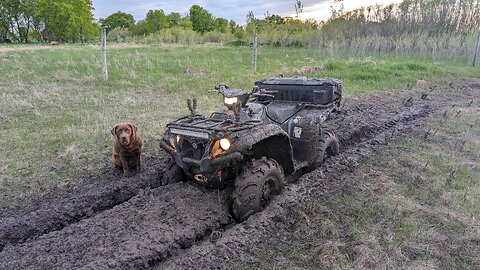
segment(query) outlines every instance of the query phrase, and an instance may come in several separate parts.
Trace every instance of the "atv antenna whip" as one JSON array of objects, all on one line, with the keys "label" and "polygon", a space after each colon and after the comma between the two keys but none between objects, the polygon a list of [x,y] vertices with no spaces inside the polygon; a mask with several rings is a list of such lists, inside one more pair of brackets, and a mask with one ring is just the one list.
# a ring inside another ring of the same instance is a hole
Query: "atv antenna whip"
[{"label": "atv antenna whip", "polygon": [[188,109],[190,110],[191,114],[191,116],[195,116],[196,114],[197,102],[196,98],[193,98],[193,101],[192,99],[188,99],[187,102]]}]

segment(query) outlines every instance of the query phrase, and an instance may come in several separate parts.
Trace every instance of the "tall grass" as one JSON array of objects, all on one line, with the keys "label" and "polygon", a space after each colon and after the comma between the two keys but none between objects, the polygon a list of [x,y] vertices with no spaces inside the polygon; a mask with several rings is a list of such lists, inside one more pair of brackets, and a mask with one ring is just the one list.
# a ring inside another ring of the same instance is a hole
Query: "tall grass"
[{"label": "tall grass", "polygon": [[113,40],[118,40],[118,36],[125,36],[119,40],[147,44],[186,44],[225,43],[235,45],[251,45],[253,28],[259,33],[258,41],[260,45],[279,47],[298,47],[313,48],[321,50],[331,56],[345,55],[370,56],[389,54],[394,54],[405,56],[469,58],[473,55],[476,44],[476,32],[480,31],[480,25],[476,19],[480,13],[480,2],[476,0],[461,1],[457,0],[408,0],[400,4],[385,6],[378,5],[359,9],[333,17],[326,22],[316,23],[309,21],[304,22],[297,20],[278,18],[273,16],[262,19],[252,18],[245,28],[248,33],[241,41],[232,42],[237,38],[231,33],[208,32],[202,35],[194,31],[177,27],[163,30],[145,37],[136,37],[121,30],[111,32]]}]

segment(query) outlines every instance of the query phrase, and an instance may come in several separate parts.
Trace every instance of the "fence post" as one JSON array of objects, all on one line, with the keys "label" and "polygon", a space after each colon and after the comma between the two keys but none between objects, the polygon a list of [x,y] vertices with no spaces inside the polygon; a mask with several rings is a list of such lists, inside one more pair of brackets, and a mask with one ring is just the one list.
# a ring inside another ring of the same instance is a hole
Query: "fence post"
[{"label": "fence post", "polygon": [[253,72],[255,75],[256,71],[257,54],[257,32],[255,29],[253,39]]},{"label": "fence post", "polygon": [[475,67],[477,63],[477,58],[480,52],[479,53],[480,49],[480,31],[478,34],[476,48],[475,47],[475,52],[473,58],[472,65]]},{"label": "fence post", "polygon": [[106,55],[106,38],[107,40],[106,33],[106,27],[103,27],[102,30],[101,38],[102,46],[102,76],[103,80],[108,80],[107,60]]}]

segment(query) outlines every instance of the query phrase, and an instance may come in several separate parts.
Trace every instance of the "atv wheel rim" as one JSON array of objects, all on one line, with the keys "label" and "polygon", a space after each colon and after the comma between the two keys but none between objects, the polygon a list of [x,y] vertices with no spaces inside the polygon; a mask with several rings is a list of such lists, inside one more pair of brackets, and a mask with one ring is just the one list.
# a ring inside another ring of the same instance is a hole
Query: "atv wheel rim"
[{"label": "atv wheel rim", "polygon": [[325,150],[323,158],[324,161],[333,156],[333,151],[332,146],[330,146]]},{"label": "atv wheel rim", "polygon": [[262,193],[261,204],[262,208],[265,208],[274,195],[276,195],[277,189],[275,183],[273,179],[268,179],[264,184],[262,188]]}]

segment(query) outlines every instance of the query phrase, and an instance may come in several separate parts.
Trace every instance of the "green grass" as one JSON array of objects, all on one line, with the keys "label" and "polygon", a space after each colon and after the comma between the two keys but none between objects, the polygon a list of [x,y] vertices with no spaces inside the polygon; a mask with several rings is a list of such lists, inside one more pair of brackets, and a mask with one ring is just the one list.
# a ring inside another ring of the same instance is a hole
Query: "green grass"
[{"label": "green grass", "polygon": [[250,89],[256,79],[275,76],[281,73],[287,76],[304,67],[321,66],[323,70],[306,76],[338,77],[344,81],[346,95],[350,96],[381,90],[400,90],[420,79],[440,81],[456,77],[474,77],[478,70],[465,65],[464,61],[438,60],[389,56],[370,58],[327,58],[324,52],[312,49],[260,47],[258,53],[257,75],[251,72],[251,48],[211,45],[181,46],[142,46],[121,44],[112,46],[108,49],[109,81],[101,80],[100,47],[95,45],[29,46],[0,46],[0,122],[2,129],[0,148],[2,163],[0,167],[0,197],[35,192],[41,187],[49,187],[74,182],[84,169],[94,171],[109,165],[109,157],[112,141],[110,130],[116,122],[129,121],[136,123],[146,141],[145,152],[147,156],[158,150],[157,144],[167,122],[188,112],[184,100],[189,97],[198,97],[200,113],[208,113],[220,107],[221,103],[218,95],[208,94],[207,90],[220,83],[225,83],[233,87]]}]

